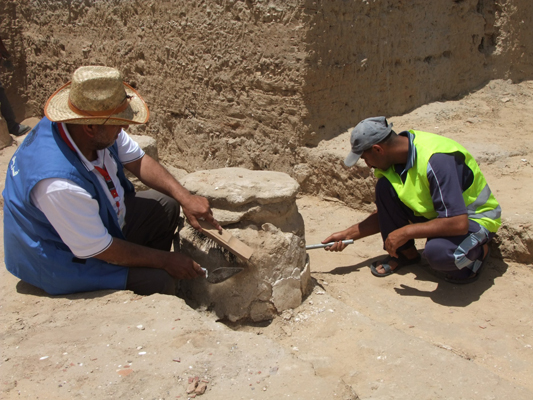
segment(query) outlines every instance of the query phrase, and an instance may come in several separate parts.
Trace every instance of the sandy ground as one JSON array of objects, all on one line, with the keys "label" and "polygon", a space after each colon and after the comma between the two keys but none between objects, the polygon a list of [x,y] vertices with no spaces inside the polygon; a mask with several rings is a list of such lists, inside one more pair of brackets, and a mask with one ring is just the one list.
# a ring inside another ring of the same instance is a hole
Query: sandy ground
[{"label": "sandy ground", "polygon": [[[344,252],[334,254],[319,250],[309,251],[315,287],[300,307],[264,324],[224,325],[208,313],[189,309],[181,299],[158,295],[141,298],[129,292],[101,292],[53,298],[11,276],[3,267],[0,271],[0,398],[39,398],[43,399],[96,398],[174,399],[194,397],[185,392],[190,378],[196,376],[208,383],[204,399],[358,399],[533,399],[533,266],[493,257],[478,282],[460,287],[438,280],[424,264],[408,267],[387,278],[373,278],[367,265],[385,254],[379,237],[370,237],[348,247]],[[457,139],[473,151],[501,205],[507,225],[530,221],[533,213],[531,181],[533,173],[533,132],[528,120],[533,111],[533,81],[516,85],[496,80],[472,94],[453,102],[433,103],[392,119],[397,129],[412,128],[436,132]],[[318,243],[328,235],[366,216],[336,200],[302,196],[297,203],[305,221],[307,243]],[[336,151],[345,156],[347,132],[316,151]],[[0,170],[4,174],[15,145],[0,151]]]}]

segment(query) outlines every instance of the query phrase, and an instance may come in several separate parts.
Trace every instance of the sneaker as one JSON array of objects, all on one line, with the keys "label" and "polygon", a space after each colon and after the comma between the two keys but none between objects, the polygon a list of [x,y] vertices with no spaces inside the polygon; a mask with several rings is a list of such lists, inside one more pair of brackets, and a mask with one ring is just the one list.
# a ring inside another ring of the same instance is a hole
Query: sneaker
[{"label": "sneaker", "polygon": [[17,128],[10,132],[12,134],[15,136],[21,136],[27,133],[31,130],[31,127],[28,126],[23,124],[19,124],[18,123]]}]

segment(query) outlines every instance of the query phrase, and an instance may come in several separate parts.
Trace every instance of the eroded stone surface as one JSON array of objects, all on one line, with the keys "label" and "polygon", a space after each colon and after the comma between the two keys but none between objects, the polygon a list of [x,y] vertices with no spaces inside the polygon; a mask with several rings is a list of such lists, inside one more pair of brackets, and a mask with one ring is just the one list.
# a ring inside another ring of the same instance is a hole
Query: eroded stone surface
[{"label": "eroded stone surface", "polygon": [[187,222],[180,232],[179,249],[189,255],[209,271],[223,267],[242,266],[244,270],[223,283],[211,284],[202,278],[181,283],[185,295],[202,306],[212,309],[219,318],[226,318],[232,321],[247,319],[258,321],[270,319],[282,311],[299,306],[309,287],[309,266],[306,256],[304,234],[304,223],[295,203],[298,186],[296,181],[284,173],[263,171],[253,171],[240,168],[225,168],[215,170],[201,171],[185,176],[181,183],[193,193],[209,198],[215,217],[227,231],[253,249],[253,254],[248,262],[243,262],[198,233]]},{"label": "eroded stone surface", "polygon": [[199,171],[183,178],[182,184],[191,191],[207,198],[215,205],[222,207],[227,204],[227,209],[233,210],[241,206],[257,203],[261,205],[276,204],[293,201],[298,191],[298,183],[287,174],[271,171],[256,171],[236,167],[213,170]]}]

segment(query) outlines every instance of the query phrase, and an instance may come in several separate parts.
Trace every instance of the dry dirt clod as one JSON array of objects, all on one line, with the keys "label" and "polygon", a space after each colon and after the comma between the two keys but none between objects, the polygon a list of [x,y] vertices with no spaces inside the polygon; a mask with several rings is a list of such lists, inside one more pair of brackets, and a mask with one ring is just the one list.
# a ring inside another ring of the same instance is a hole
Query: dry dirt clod
[{"label": "dry dirt clod", "polygon": [[194,392],[199,395],[204,394],[207,388],[207,383],[203,382],[200,382],[196,388]]},{"label": "dry dirt clod", "polygon": [[198,385],[199,379],[198,377],[193,377],[195,378],[189,378],[189,384],[186,391],[188,393],[186,394],[190,394],[193,393],[196,389]]}]

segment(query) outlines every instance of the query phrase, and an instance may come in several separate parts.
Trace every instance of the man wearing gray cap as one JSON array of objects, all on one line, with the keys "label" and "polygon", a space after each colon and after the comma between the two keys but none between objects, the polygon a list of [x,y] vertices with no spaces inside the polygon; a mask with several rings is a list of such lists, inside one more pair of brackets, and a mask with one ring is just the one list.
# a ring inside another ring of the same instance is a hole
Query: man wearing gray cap
[{"label": "man wearing gray cap", "polygon": [[[57,90],[48,100],[44,108],[45,116],[29,134],[14,154],[9,165],[4,193],[4,243],[6,268],[15,276],[54,295],[106,289],[126,289],[142,295],[157,293],[175,294],[174,279],[188,279],[206,275],[201,267],[186,255],[170,251],[181,208],[192,226],[201,232],[200,218],[221,230],[205,197],[193,195],[182,186],[155,160],[145,153],[126,132],[129,124],[145,124],[149,117],[148,107],[137,91],[125,82],[117,69],[101,66],[79,67],[72,76],[72,80]],[[132,173],[153,190],[136,193],[130,181],[126,178],[124,168]]]},{"label": "man wearing gray cap", "polygon": [[361,222],[327,237],[322,243],[337,242],[325,249],[331,251],[341,251],[347,246],[341,241],[349,239],[357,240],[381,232],[385,250],[390,254],[387,258],[371,265],[371,272],[378,277],[388,276],[404,266],[420,262],[420,255],[416,249],[414,239],[426,238],[427,242],[423,253],[431,268],[442,273],[446,280],[453,283],[469,283],[477,279],[489,252],[488,242],[492,239],[501,224],[501,209],[472,155],[463,146],[452,140],[435,134],[413,130],[396,133],[385,117],[372,117],[362,121],[352,130],[350,138],[352,149],[344,161],[346,166],[352,167],[361,157],[378,178],[375,189],[377,210]]}]

